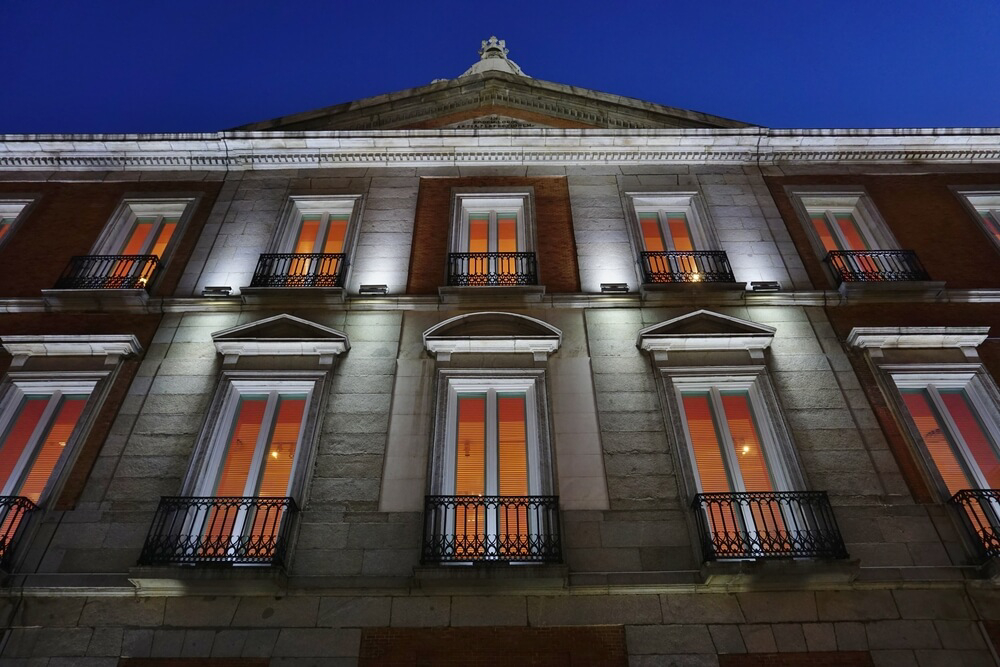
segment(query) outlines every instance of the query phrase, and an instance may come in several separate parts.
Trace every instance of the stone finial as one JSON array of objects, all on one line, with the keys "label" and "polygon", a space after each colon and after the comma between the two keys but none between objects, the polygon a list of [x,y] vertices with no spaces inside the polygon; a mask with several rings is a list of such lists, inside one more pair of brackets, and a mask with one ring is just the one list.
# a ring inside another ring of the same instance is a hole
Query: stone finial
[{"label": "stone finial", "polygon": [[493,71],[503,72],[520,76],[527,76],[516,63],[508,58],[509,51],[506,47],[505,40],[501,40],[492,35],[488,40],[482,40],[479,51],[480,59],[460,76],[466,76]]},{"label": "stone finial", "polygon": [[498,40],[497,36],[492,36],[487,40],[482,40],[479,52],[481,59],[494,58],[506,58],[509,51],[506,47],[505,40]]}]

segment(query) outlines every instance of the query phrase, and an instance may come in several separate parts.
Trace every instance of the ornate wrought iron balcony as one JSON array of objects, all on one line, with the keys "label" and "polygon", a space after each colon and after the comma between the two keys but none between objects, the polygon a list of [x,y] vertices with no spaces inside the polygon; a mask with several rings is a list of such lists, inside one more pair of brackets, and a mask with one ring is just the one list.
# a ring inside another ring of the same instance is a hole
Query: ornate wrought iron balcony
[{"label": "ornate wrought iron balcony", "polygon": [[0,496],[0,568],[9,571],[13,561],[13,554],[20,536],[27,527],[31,514],[39,508],[30,499],[20,496]]},{"label": "ornate wrought iron balcony", "polygon": [[992,489],[965,489],[957,493],[947,502],[958,509],[960,517],[970,534],[980,555],[984,560],[1000,556],[1000,490]]},{"label": "ornate wrought iron balcony", "polygon": [[729,282],[735,282],[731,267],[725,251],[668,251],[664,252],[641,252],[639,257],[645,284],[668,283]]},{"label": "ornate wrought iron balcony", "polygon": [[87,255],[72,257],[69,264],[57,282],[55,289],[146,289],[160,261],[156,255]]},{"label": "ornate wrought iron balcony", "polygon": [[225,497],[162,497],[155,515],[139,560],[140,565],[189,564],[278,565],[283,564],[292,521],[298,509],[292,498]]},{"label": "ornate wrought iron balcony", "polygon": [[745,492],[697,494],[692,504],[695,514],[705,560],[780,558],[848,558],[847,553],[826,492],[787,491],[783,492]]},{"label": "ornate wrought iron balcony", "polygon": [[458,562],[536,562],[559,563],[562,557],[557,496],[426,496],[422,559],[423,563]]},{"label": "ornate wrought iron balcony", "polygon": [[830,251],[824,261],[829,264],[839,282],[876,282],[899,281],[929,281],[930,277],[912,250],[867,250],[863,251]]},{"label": "ornate wrought iron balcony", "polygon": [[342,279],[346,262],[346,255],[342,253],[272,253],[260,255],[259,259],[250,287],[342,287]]},{"label": "ornate wrought iron balcony", "polygon": [[537,275],[536,256],[534,252],[478,252],[474,253],[450,253],[448,263],[448,286],[510,286],[537,285],[538,281]]}]

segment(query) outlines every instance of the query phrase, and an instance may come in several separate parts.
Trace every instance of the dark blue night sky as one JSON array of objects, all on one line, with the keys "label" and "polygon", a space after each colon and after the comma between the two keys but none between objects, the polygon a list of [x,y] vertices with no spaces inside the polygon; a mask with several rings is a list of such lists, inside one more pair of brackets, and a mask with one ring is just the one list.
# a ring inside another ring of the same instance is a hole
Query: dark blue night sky
[{"label": "dark blue night sky", "polygon": [[1000,126],[1000,0],[779,0],[767,2],[706,1],[532,2],[395,2],[172,0],[167,2],[92,0],[1,0],[0,62],[5,65],[0,94],[0,133],[212,131],[456,77],[476,60],[480,41],[494,34],[506,41],[512,58],[531,76],[774,127],[869,127]]}]

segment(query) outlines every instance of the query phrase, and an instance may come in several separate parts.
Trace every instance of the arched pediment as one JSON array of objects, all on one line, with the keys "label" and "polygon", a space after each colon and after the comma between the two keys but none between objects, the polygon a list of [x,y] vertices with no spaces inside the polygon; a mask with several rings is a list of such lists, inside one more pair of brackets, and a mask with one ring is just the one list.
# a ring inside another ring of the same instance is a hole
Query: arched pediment
[{"label": "arched pediment", "polygon": [[287,314],[278,315],[213,333],[212,338],[218,352],[224,355],[227,363],[241,356],[319,356],[322,362],[330,363],[333,357],[350,349],[349,337],[342,332]]},{"label": "arched pediment", "polygon": [[642,350],[662,352],[676,351],[745,350],[756,356],[769,346],[775,333],[775,328],[750,321],[702,309],[645,328],[639,331],[636,345]]},{"label": "arched pediment", "polygon": [[427,329],[423,335],[425,349],[440,360],[447,360],[454,353],[532,353],[537,360],[543,360],[560,347],[562,335],[560,330],[538,319],[518,314],[502,312],[478,312],[453,317]]}]

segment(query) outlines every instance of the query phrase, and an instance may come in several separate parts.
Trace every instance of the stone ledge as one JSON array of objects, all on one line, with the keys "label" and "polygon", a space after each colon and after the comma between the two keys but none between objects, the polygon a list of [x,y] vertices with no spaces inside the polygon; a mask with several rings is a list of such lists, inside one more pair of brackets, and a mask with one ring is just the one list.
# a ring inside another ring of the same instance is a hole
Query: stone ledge
[{"label": "stone ledge", "polygon": [[521,591],[551,590],[556,589],[562,590],[568,588],[569,569],[566,565],[489,563],[424,566],[414,568],[414,584],[416,588],[436,593],[450,592],[479,594],[489,592],[515,593]]},{"label": "stone ledge", "polygon": [[243,303],[249,305],[279,306],[298,305],[341,305],[345,302],[344,289],[337,287],[241,287],[240,292]]},{"label": "stone ledge", "polygon": [[786,586],[793,584],[797,587],[805,587],[816,584],[839,584],[850,583],[856,579],[860,570],[860,560],[783,559],[779,560],[754,560],[710,561],[703,564],[700,571],[702,583],[707,586],[731,588],[766,588],[774,586]]},{"label": "stone ledge", "polygon": [[58,309],[100,311],[113,311],[133,309],[138,307],[143,308],[147,305],[149,298],[148,292],[144,289],[41,289],[43,301],[47,309]]},{"label": "stone ledge", "polygon": [[645,283],[640,286],[640,294],[643,303],[649,302],[662,303],[714,303],[718,302],[725,303],[742,301],[746,294],[746,282],[707,282],[685,283]]},{"label": "stone ledge", "polygon": [[527,285],[525,286],[509,286],[439,287],[439,298],[442,303],[473,303],[498,302],[506,305],[515,304],[530,304],[542,302],[546,288],[542,285]]},{"label": "stone ledge", "polygon": [[128,579],[135,587],[139,593],[146,594],[232,595],[243,595],[276,594],[287,590],[287,575],[283,567],[253,566],[237,566],[221,564],[153,566],[138,566],[130,569]]},{"label": "stone ledge", "polygon": [[873,301],[883,301],[889,298],[909,297],[938,298],[945,290],[945,281],[896,281],[874,282],[853,282],[845,281],[840,284],[838,291],[844,299],[856,302]]}]

